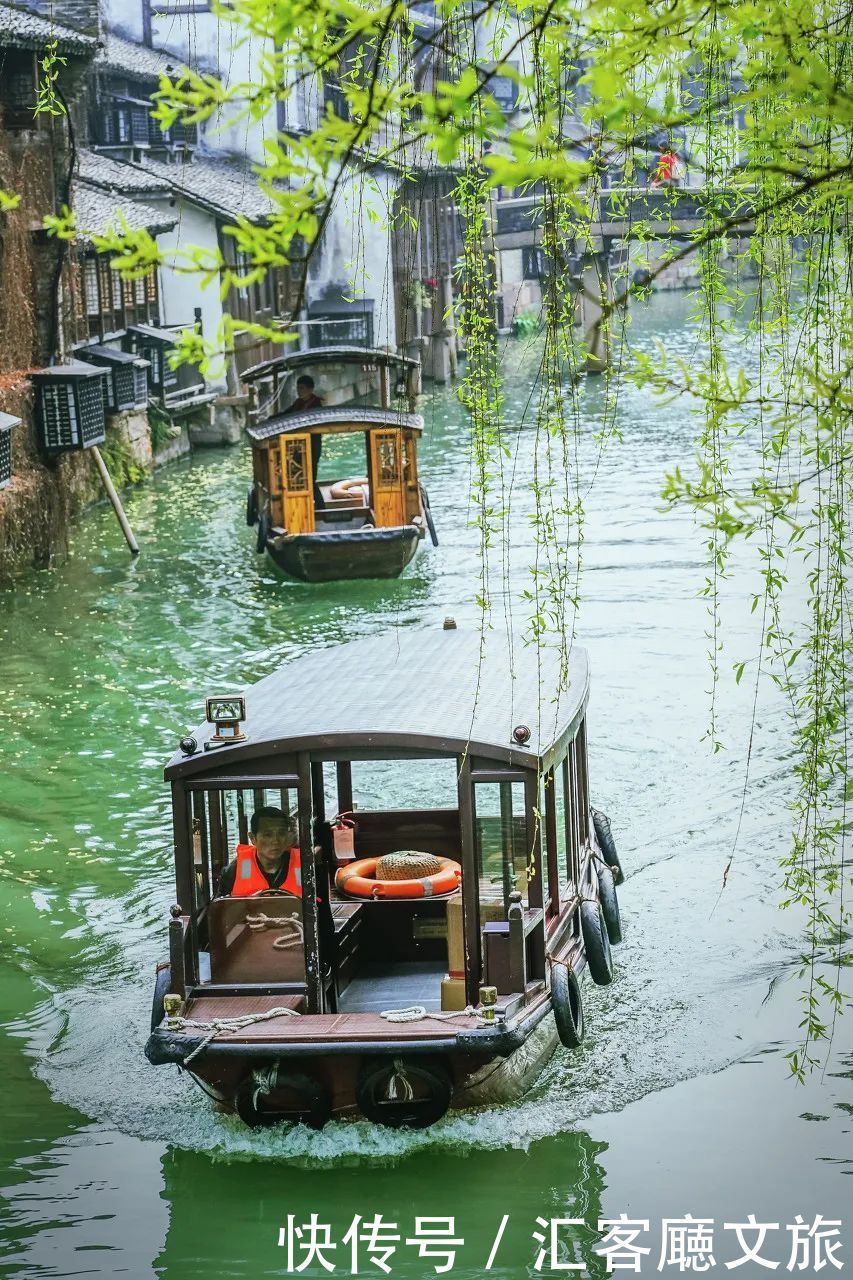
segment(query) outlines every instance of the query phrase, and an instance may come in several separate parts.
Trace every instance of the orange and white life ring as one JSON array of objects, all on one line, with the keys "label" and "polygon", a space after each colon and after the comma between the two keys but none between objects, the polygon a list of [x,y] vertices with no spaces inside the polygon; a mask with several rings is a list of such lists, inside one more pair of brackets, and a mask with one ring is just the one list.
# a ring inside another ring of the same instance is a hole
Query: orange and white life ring
[{"label": "orange and white life ring", "polygon": [[458,889],[462,874],[462,867],[452,859],[440,858],[441,867],[439,871],[431,875],[414,879],[388,880],[376,880],[375,875],[378,858],[372,857],[358,860],[338,870],[335,877],[335,885],[341,891],[358,898],[387,899],[413,899],[448,894]]},{"label": "orange and white life ring", "polygon": [[369,481],[367,477],[356,477],[342,480],[331,485],[329,492],[330,498],[334,499],[361,498],[362,505],[369,506]]}]

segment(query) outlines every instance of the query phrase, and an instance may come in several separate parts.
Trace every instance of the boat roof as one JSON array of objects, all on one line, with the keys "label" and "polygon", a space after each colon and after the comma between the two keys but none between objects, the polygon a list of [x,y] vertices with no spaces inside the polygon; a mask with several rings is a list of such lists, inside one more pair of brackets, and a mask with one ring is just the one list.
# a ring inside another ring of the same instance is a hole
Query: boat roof
[{"label": "boat roof", "polygon": [[248,427],[247,434],[252,441],[259,442],[282,435],[338,426],[350,426],[353,431],[373,430],[385,428],[404,428],[420,434],[423,428],[423,420],[420,415],[379,408],[354,405],[315,409],[304,413],[291,413],[279,415]]},{"label": "boat roof", "polygon": [[[558,648],[531,645],[516,637],[511,652],[504,632],[481,632],[478,626],[447,630],[406,627],[332,647],[312,649],[243,691],[246,701],[245,742],[205,751],[215,727],[205,722],[194,733],[199,749],[191,758],[177,752],[165,770],[166,779],[215,772],[227,777],[231,769],[281,754],[307,751],[326,758],[386,758],[469,754],[521,769],[547,768],[561,758],[584,713],[588,695],[589,669],[585,650],[572,647],[566,673]],[[527,746],[518,746],[512,732],[520,724],[531,730]],[[224,692],[206,685],[199,693],[208,696]]]},{"label": "boat roof", "polygon": [[282,373],[306,366],[329,364],[357,364],[381,367],[415,368],[420,363],[417,359],[400,355],[382,348],[373,348],[351,345],[339,345],[285,353],[251,367],[240,376],[245,384],[276,373]]}]

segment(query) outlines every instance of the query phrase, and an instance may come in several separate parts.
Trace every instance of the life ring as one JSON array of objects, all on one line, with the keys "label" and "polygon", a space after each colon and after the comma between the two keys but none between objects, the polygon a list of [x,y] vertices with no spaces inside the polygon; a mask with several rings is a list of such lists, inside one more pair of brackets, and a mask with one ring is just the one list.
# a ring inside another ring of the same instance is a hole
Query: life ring
[{"label": "life ring", "polygon": [[422,1129],[435,1123],[444,1116],[449,1106],[453,1090],[452,1078],[439,1059],[381,1058],[367,1061],[360,1069],[356,1087],[356,1098],[363,1115],[372,1122],[386,1127]]},{"label": "life ring", "polygon": [[617,945],[622,941],[621,920],[619,907],[615,884],[615,873],[610,865],[603,865],[599,863],[597,868],[599,888],[599,899],[607,930],[609,940],[612,945]]},{"label": "life ring", "polygon": [[614,870],[614,882],[617,886],[623,884],[624,876],[612,831],[609,818],[602,812],[592,808],[591,812],[596,838],[605,861]]},{"label": "life ring", "polygon": [[155,987],[152,1005],[150,1031],[154,1032],[159,1026],[165,1016],[164,999],[165,995],[169,993],[171,986],[171,969],[167,965],[158,969],[155,978]]},{"label": "life ring", "polygon": [[603,913],[600,904],[596,901],[583,901],[580,907],[581,928],[587,962],[592,980],[599,986],[609,985],[613,978],[613,970],[609,939]]},{"label": "life ring", "polygon": [[[331,1115],[332,1100],[327,1086],[319,1080],[299,1072],[284,1072],[277,1065],[270,1074],[269,1091],[263,1086],[259,1086],[255,1073],[250,1073],[237,1088],[233,1101],[236,1114],[250,1128],[268,1127],[282,1122],[303,1123],[314,1129],[321,1129]],[[264,1105],[270,1093],[276,1093],[283,1091],[292,1097],[292,1104],[283,1109]]]},{"label": "life ring", "polygon": [[345,499],[360,496],[362,500],[362,505],[369,506],[369,481],[367,477],[357,477],[341,480],[331,485],[329,495],[331,499]]},{"label": "life ring", "polygon": [[572,1049],[579,1047],[584,1037],[585,1028],[582,998],[577,976],[570,964],[556,960],[551,966],[551,999],[556,1027],[560,1040],[564,1047]]},{"label": "life ring", "polygon": [[376,880],[375,875],[378,857],[359,859],[338,869],[335,878],[336,888],[354,897],[373,899],[413,899],[448,894],[458,889],[463,869],[457,862],[447,858],[438,858],[442,868],[434,874],[414,879],[386,880]]}]

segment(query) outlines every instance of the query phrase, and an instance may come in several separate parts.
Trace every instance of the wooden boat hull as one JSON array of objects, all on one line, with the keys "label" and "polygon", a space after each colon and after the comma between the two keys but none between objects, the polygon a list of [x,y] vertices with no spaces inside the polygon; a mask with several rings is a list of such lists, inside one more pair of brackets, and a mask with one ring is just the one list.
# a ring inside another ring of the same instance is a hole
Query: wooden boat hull
[{"label": "wooden boat hull", "polygon": [[[318,1082],[330,1100],[329,1117],[357,1116],[360,1110],[357,1100],[358,1080],[365,1063],[375,1061],[436,1063],[450,1074],[453,1084],[451,1108],[460,1109],[515,1101],[530,1089],[553,1054],[558,1039],[549,999],[543,1000],[527,1026],[488,1030],[473,1025],[468,1032],[456,1032],[448,1022],[426,1039],[404,1026],[387,1031],[387,1040],[343,1043],[332,1036],[322,1044],[259,1035],[250,1046],[219,1038],[185,1067],[219,1100],[225,1110],[234,1110],[234,1100],[240,1085],[250,1077],[256,1079],[276,1063],[281,1071]],[[198,1040],[170,1031],[164,1023],[151,1034],[145,1054],[154,1063],[184,1062]],[[277,1108],[275,1090],[266,1095],[271,1109]],[[333,1015],[328,1018],[329,1024],[341,1021]],[[477,1052],[478,1041],[483,1044],[483,1052]]]},{"label": "wooden boat hull", "polygon": [[412,524],[396,528],[363,528],[350,531],[271,536],[267,542],[268,554],[279,570],[291,577],[308,582],[317,582],[365,578],[397,578],[413,558],[424,532]]}]

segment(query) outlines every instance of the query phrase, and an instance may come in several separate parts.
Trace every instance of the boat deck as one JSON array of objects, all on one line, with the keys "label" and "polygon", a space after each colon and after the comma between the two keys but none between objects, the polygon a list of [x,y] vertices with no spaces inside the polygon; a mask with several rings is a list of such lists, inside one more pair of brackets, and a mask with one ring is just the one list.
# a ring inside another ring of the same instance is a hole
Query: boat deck
[{"label": "boat deck", "polygon": [[[294,1017],[284,1015],[247,1026],[237,1032],[219,1032],[214,1040],[232,1043],[249,1043],[273,1040],[326,1043],[331,1040],[370,1041],[385,1039],[419,1041],[444,1038],[463,1030],[472,1030],[482,1025],[478,1017],[462,1015],[448,1019],[428,1014],[422,1022],[394,1023],[382,1018],[379,1012],[370,1011]],[[195,1021],[205,1022],[265,1013],[277,1007],[285,1006],[298,1009],[301,996],[275,996],[201,997],[188,1002],[185,1017]],[[400,1007],[407,1002],[396,999],[390,1007]]]},{"label": "boat deck", "polygon": [[391,963],[380,963],[374,961],[364,965],[339,998],[339,1010],[345,1013],[379,1013],[384,1010],[420,1005],[429,1010],[440,1010],[441,984],[447,968],[442,962],[422,961]]}]

